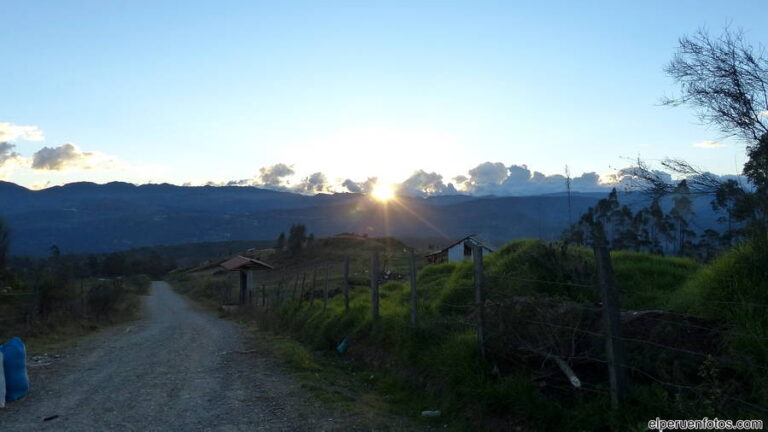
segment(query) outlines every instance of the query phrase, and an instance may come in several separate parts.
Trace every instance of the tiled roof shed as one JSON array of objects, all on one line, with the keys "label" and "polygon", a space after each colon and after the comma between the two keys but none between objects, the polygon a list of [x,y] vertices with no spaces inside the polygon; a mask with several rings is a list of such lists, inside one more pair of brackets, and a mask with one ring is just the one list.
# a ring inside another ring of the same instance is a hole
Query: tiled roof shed
[{"label": "tiled roof shed", "polygon": [[220,266],[226,270],[231,271],[239,271],[264,269],[269,270],[273,269],[273,266],[256,259],[238,255],[221,263]]},{"label": "tiled roof shed", "polygon": [[272,270],[273,266],[256,259],[237,255],[221,263],[220,266],[228,271],[238,271],[240,282],[240,304],[245,304],[252,301],[252,297],[253,291],[248,289],[254,282],[253,275],[253,271],[264,270]]}]

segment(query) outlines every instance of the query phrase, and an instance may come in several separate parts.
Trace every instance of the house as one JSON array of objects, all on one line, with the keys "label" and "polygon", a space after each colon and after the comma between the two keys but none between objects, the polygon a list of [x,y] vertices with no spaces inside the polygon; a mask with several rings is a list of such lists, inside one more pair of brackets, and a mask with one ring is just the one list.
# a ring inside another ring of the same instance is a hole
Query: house
[{"label": "house", "polygon": [[272,270],[273,266],[270,265],[254,258],[250,258],[239,255],[237,255],[219,264],[224,269],[228,271],[239,271],[240,275],[240,294],[239,298],[240,304],[245,304],[250,298],[253,292],[253,287],[255,280],[253,271],[266,270]]},{"label": "house", "polygon": [[473,235],[470,235],[461,239],[438,251],[432,253],[426,256],[427,260],[431,264],[446,262],[460,262],[473,257],[474,246],[477,245],[481,247],[484,253],[490,253],[494,251],[485,245]]}]

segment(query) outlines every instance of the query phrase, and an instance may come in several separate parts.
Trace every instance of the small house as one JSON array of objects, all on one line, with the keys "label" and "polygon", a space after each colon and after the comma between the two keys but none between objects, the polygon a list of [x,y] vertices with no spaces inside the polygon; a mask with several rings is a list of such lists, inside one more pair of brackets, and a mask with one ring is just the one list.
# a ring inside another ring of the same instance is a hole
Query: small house
[{"label": "small house", "polygon": [[256,259],[237,255],[221,263],[219,266],[228,271],[238,271],[240,275],[240,297],[239,295],[240,304],[244,304],[248,301],[254,290],[253,286],[255,282],[255,278],[254,271],[272,270],[273,266]]},{"label": "small house", "polygon": [[430,264],[434,264],[446,262],[459,262],[473,258],[474,246],[480,246],[483,250],[484,253],[490,253],[494,251],[484,244],[474,236],[470,235],[461,239],[438,251],[432,253],[426,256],[427,259]]}]

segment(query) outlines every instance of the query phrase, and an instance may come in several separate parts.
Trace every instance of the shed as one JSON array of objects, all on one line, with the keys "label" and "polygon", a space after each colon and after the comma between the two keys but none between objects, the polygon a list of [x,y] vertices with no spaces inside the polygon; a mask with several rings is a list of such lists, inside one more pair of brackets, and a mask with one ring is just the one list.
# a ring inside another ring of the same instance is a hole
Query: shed
[{"label": "shed", "polygon": [[426,256],[429,263],[434,264],[446,262],[460,262],[473,257],[474,250],[474,246],[478,245],[482,248],[484,252],[494,252],[491,248],[485,245],[472,234],[452,243],[448,246],[440,250],[434,252]]},{"label": "shed", "polygon": [[254,276],[253,271],[272,270],[274,267],[262,261],[238,255],[220,263],[220,267],[228,271],[239,271],[240,277],[240,304],[244,304],[253,291]]}]

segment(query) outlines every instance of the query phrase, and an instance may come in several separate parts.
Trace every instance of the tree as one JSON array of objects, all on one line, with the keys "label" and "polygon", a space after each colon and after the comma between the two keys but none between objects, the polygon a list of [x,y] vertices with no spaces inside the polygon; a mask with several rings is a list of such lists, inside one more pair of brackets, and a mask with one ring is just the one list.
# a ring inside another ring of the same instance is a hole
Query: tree
[{"label": "tree", "polygon": [[102,272],[104,276],[111,277],[121,276],[127,274],[126,269],[127,265],[126,258],[124,254],[119,252],[114,252],[107,255],[104,259],[102,265]]},{"label": "tree", "polygon": [[757,49],[744,40],[742,31],[732,31],[727,27],[719,37],[712,37],[702,28],[693,35],[680,38],[678,50],[664,71],[680,85],[680,94],[675,97],[663,99],[663,103],[673,106],[684,105],[692,106],[703,123],[715,125],[727,135],[740,137],[750,144],[750,148],[768,132],[768,58],[764,57],[762,49]]},{"label": "tree", "polygon": [[[699,118],[703,123],[716,126],[727,136],[736,136],[746,143],[748,159],[745,164],[743,172],[755,189],[738,195],[734,208],[740,208],[739,217],[748,221],[752,237],[765,241],[768,206],[768,60],[762,47],[754,47],[745,40],[742,31],[732,31],[727,27],[719,37],[711,37],[703,28],[693,35],[680,38],[677,52],[666,68],[666,72],[680,85],[680,95],[662,101],[669,106],[688,105],[695,109]],[[691,166],[683,161],[668,161],[669,168],[676,172],[691,175]],[[733,188],[734,184],[720,185],[712,192],[716,195],[718,187]]]},{"label": "tree", "polygon": [[677,185],[673,199],[674,204],[670,212],[672,223],[676,230],[675,234],[676,240],[676,251],[677,255],[685,255],[687,251],[688,239],[690,236],[695,234],[689,228],[689,219],[693,214],[692,205],[692,201],[689,197],[690,193],[686,180],[682,180]]},{"label": "tree", "polygon": [[281,232],[278,238],[276,243],[275,248],[277,252],[281,252],[284,251],[285,247],[286,238],[285,237],[285,233]]},{"label": "tree", "polygon": [[306,226],[303,224],[295,224],[291,226],[289,231],[289,235],[287,243],[288,250],[290,254],[295,256],[301,252],[304,247],[306,239]]}]

